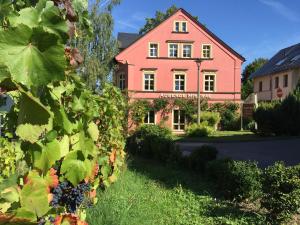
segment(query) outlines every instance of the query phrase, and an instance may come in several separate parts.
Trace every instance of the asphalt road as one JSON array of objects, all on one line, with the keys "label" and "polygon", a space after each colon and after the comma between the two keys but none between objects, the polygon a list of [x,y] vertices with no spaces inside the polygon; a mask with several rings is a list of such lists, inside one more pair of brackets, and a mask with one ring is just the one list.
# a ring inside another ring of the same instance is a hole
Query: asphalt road
[{"label": "asphalt road", "polygon": [[[257,161],[260,167],[266,167],[272,164],[277,161],[284,161],[288,165],[293,165],[300,164],[300,139],[292,139],[288,140],[274,140],[270,141],[250,142],[228,143],[210,143],[208,144],[216,146],[219,152],[219,158],[228,157],[237,160],[246,160]],[[196,148],[201,146],[206,143],[178,143],[180,147],[184,154],[188,154]]]}]

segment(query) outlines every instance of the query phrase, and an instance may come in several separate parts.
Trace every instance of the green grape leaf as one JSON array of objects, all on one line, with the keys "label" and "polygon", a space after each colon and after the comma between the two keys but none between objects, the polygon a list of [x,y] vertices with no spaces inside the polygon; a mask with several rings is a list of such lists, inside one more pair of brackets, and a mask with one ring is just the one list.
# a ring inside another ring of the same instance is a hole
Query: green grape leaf
[{"label": "green grape leaf", "polygon": [[83,156],[79,156],[83,153],[80,153],[80,151],[72,151],[67,155],[62,163],[61,168],[61,173],[64,174],[65,178],[71,182],[74,186],[77,186],[80,182],[84,180],[84,179],[87,175],[87,170],[85,162]]},{"label": "green grape leaf", "polygon": [[10,23],[11,21],[11,26],[18,26],[19,24],[23,24],[31,28],[36,28],[42,26],[46,32],[55,34],[62,38],[65,42],[68,38],[68,26],[66,22],[61,15],[60,10],[55,6],[53,1],[40,0],[35,8],[31,7],[29,8],[25,8],[19,11],[19,16],[11,18]]},{"label": "green grape leaf", "polygon": [[24,209],[24,211],[30,214],[30,212],[34,213],[37,217],[41,217],[45,215],[49,210],[48,196],[47,189],[47,182],[41,177],[40,177],[36,171],[32,171],[28,174],[27,178],[27,182],[23,187],[21,191],[21,205]]},{"label": "green grape leaf", "polygon": [[58,43],[58,37],[55,35],[47,32],[41,28],[34,28],[32,29],[25,25],[21,24],[14,28],[0,32],[0,64],[5,64],[8,68],[10,72],[12,80],[20,83],[28,87],[48,84],[52,81],[59,80],[63,80],[65,76],[64,71],[66,65],[66,61],[64,53],[64,45]]},{"label": "green grape leaf", "polygon": [[61,158],[61,147],[60,143],[56,140],[46,144],[45,146],[41,146],[41,151],[34,151],[34,166],[42,171],[43,174],[46,174],[50,168],[54,165],[55,162]]},{"label": "green grape leaf", "polygon": [[55,126],[62,127],[65,131],[68,134],[72,134],[73,131],[77,128],[77,124],[73,123],[69,120],[67,115],[63,107],[59,107],[61,108],[55,108],[54,111],[55,114],[54,121]]},{"label": "green grape leaf", "polygon": [[10,78],[10,73],[7,67],[8,66],[6,66],[2,64],[0,64],[0,82],[1,82],[7,78]]},{"label": "green grape leaf", "polygon": [[[36,221],[36,216],[34,212],[27,209],[23,207],[19,208],[18,208],[16,212],[15,218],[22,220],[26,220],[28,222],[32,222]],[[28,224],[26,223],[22,221],[22,224]],[[18,224],[17,222],[16,225]],[[27,223],[30,224],[32,223]],[[9,224],[11,224],[10,222]]]},{"label": "green grape leaf", "polygon": [[61,157],[65,157],[69,152],[70,140],[68,136],[66,134],[62,139],[60,142],[59,140],[60,150]]},{"label": "green grape leaf", "polygon": [[90,124],[89,122],[88,128],[88,132],[90,136],[93,140],[93,141],[97,141],[99,137],[99,130],[97,125],[93,122],[91,122]]},{"label": "green grape leaf", "polygon": [[52,129],[53,125],[53,113],[41,103],[38,99],[23,91],[21,91],[22,93],[20,101],[20,110],[18,118],[18,125],[16,133],[21,139],[33,143],[37,142],[40,136],[44,133],[46,133]]}]

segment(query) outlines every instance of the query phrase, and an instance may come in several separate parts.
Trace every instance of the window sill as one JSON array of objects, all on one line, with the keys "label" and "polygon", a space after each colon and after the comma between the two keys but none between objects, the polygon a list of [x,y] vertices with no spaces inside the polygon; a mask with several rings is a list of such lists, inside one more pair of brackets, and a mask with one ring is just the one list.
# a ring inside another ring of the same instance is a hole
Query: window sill
[{"label": "window sill", "polygon": [[172,31],[172,33],[177,34],[188,34],[189,32],[188,31],[184,32],[178,31]]}]

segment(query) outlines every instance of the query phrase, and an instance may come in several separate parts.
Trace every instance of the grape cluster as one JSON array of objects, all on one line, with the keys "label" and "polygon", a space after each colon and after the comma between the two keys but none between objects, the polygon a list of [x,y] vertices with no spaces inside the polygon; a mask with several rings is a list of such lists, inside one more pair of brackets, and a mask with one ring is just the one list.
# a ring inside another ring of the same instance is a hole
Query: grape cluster
[{"label": "grape cluster", "polygon": [[75,213],[77,208],[83,203],[85,196],[85,194],[91,190],[91,188],[90,184],[85,183],[79,184],[75,187],[73,187],[70,183],[66,182],[61,182],[57,187],[53,189],[53,199],[51,203],[51,205],[55,208],[62,206],[66,207],[67,212],[70,213]]}]

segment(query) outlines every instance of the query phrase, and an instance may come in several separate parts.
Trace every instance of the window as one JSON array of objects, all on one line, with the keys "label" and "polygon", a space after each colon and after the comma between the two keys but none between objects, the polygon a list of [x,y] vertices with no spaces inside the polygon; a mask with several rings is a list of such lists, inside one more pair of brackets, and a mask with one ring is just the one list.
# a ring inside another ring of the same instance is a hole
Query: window
[{"label": "window", "polygon": [[185,75],[183,74],[175,74],[175,91],[185,91]]},{"label": "window", "polygon": [[175,27],[174,31],[176,32],[180,32],[180,22],[175,22]]},{"label": "window", "polygon": [[154,74],[152,73],[145,73],[144,76],[144,90],[147,91],[154,91]]},{"label": "window", "polygon": [[183,32],[187,32],[187,22],[182,22],[182,27],[181,31]]},{"label": "window", "polygon": [[178,44],[169,44],[169,57],[178,57],[178,46],[179,48]]},{"label": "window", "polygon": [[261,80],[259,83],[259,92],[262,92],[263,86],[263,82]]},{"label": "window", "polygon": [[175,21],[174,24],[174,32],[187,32],[187,22],[185,21]]},{"label": "window", "polygon": [[288,75],[286,75],[288,74],[284,75],[284,87],[288,87]]},{"label": "window", "polygon": [[149,46],[149,57],[158,57],[158,44],[156,43],[150,43]]},{"label": "window", "polygon": [[212,58],[212,49],[211,45],[203,45],[202,48],[202,58],[208,58],[206,59]]},{"label": "window", "polygon": [[188,44],[184,44],[182,50],[182,57],[185,58],[191,58],[192,56],[192,45]]},{"label": "window", "polygon": [[125,73],[124,75],[123,73],[119,75],[119,84],[118,85],[121,90],[124,90],[125,88]]},{"label": "window", "polygon": [[155,112],[153,111],[149,111],[144,119],[144,123],[147,124],[155,124]]},{"label": "window", "polygon": [[179,131],[183,131],[185,128],[185,112],[182,110],[174,110],[173,113],[173,129]]},{"label": "window", "polygon": [[210,74],[208,75],[204,75],[204,88],[205,92],[214,92],[215,90],[215,76],[214,74]]},{"label": "window", "polygon": [[276,77],[275,80],[275,89],[279,88],[279,77]]}]

